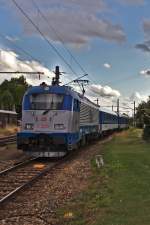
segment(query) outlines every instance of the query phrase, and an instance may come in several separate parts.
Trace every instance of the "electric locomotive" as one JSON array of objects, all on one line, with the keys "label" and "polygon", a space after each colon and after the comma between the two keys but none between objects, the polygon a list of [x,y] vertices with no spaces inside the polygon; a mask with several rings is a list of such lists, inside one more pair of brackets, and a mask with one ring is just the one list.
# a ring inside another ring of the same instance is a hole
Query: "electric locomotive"
[{"label": "electric locomotive", "polygon": [[55,83],[53,79],[52,86],[47,86],[44,82],[39,86],[32,87],[28,89],[24,96],[23,100],[22,109],[22,126],[21,130],[17,135],[17,143],[18,149],[23,149],[23,151],[33,156],[46,157],[60,157],[64,156],[67,152],[72,150],[78,148],[79,145],[84,145],[88,139],[93,139],[98,136],[99,128],[99,106],[98,106],[82,95],[74,91],[68,86],[59,86],[56,78]]}]

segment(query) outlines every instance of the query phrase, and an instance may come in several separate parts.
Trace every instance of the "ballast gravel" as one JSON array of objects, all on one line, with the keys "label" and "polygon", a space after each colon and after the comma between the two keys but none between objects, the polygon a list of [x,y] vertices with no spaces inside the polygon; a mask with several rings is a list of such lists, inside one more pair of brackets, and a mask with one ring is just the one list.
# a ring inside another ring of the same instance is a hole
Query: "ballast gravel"
[{"label": "ballast gravel", "polygon": [[33,186],[18,194],[16,198],[9,202],[3,205],[0,209],[0,224],[3,225],[52,225],[61,225],[61,223],[56,216],[56,211],[59,207],[63,206],[66,202],[71,200],[75,195],[86,189],[88,183],[88,179],[91,175],[91,159],[100,151],[103,142],[108,141],[111,137],[104,141],[99,141],[89,146],[87,146],[73,154],[73,157],[65,162],[54,168],[46,175],[37,181]]}]

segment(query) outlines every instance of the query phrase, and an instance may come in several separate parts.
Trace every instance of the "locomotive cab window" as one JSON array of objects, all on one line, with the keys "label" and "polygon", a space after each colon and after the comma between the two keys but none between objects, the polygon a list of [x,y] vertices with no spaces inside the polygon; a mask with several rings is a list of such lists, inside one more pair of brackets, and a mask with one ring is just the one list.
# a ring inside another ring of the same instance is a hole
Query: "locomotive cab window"
[{"label": "locomotive cab window", "polygon": [[59,94],[53,94],[49,93],[51,94],[34,94],[30,96],[31,109],[34,110],[57,110],[61,109],[63,102],[64,96]]}]

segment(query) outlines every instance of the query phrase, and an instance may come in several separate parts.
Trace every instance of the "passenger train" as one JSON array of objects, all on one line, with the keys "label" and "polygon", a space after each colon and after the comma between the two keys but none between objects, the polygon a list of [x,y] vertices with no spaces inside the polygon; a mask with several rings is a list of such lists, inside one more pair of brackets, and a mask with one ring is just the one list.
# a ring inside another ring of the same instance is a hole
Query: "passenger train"
[{"label": "passenger train", "polygon": [[107,133],[120,129],[124,129],[128,127],[128,117],[120,115],[114,112],[108,111],[101,108],[83,95],[78,93],[68,86],[53,85],[49,86],[43,83],[39,86],[35,86],[28,89],[24,96],[22,106],[22,126],[21,130],[17,135],[17,147],[27,153],[33,156],[46,157],[61,157],[68,153],[68,152],[86,144],[90,140],[96,139]]}]

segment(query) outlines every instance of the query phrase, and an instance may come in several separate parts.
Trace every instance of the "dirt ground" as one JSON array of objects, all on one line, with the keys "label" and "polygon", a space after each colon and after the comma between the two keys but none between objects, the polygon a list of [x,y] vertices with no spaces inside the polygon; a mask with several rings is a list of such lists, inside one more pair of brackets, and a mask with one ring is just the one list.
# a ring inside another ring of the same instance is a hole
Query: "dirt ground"
[{"label": "dirt ground", "polygon": [[[0,210],[0,224],[3,225],[5,224],[10,225],[16,224],[27,225],[41,225],[45,224],[54,225],[62,225],[62,222],[58,220],[56,214],[56,210],[68,201],[72,199],[75,195],[86,189],[88,184],[88,180],[92,173],[91,170],[91,159],[99,152],[102,147],[102,141],[99,141],[89,146],[87,146],[80,150],[75,153],[71,159],[53,169],[47,175],[42,178],[31,187],[19,195],[18,195],[16,199],[4,206]],[[3,161],[12,160],[10,155],[19,157],[23,157],[22,153],[18,152],[17,155],[15,149],[10,151],[10,153],[8,149],[0,151],[4,153]],[[107,141],[112,138],[110,138],[105,141]]]}]

